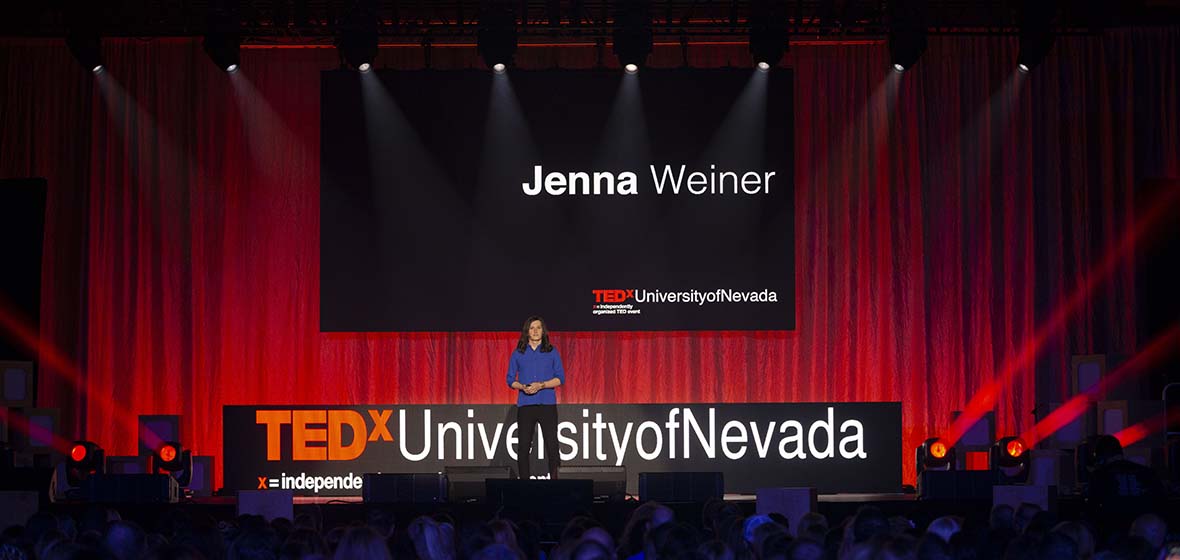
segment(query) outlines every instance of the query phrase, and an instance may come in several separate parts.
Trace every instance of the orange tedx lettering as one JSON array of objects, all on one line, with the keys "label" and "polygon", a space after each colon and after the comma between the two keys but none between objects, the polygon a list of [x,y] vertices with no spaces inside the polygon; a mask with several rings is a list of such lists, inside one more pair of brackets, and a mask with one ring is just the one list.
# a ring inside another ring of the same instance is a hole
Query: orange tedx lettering
[{"label": "orange tedx lettering", "polygon": [[327,442],[327,429],[321,428],[309,428],[307,424],[323,424],[327,422],[327,410],[293,410],[292,415],[292,458],[296,461],[327,460],[327,447],[308,447],[308,442]]},{"label": "orange tedx lettering", "polygon": [[[327,451],[329,460],[354,460],[362,454],[366,446],[366,427],[363,417],[357,412],[353,410],[329,410],[328,415],[328,446]],[[347,446],[343,446],[343,440],[342,429],[344,425],[350,426],[352,433],[352,442]]]},{"label": "orange tedx lettering", "polygon": [[634,289],[628,290],[591,290],[595,297],[595,302],[600,303],[620,303],[634,297]]},{"label": "orange tedx lettering", "polygon": [[267,427],[267,461],[277,461],[281,459],[280,436],[280,429],[283,424],[290,424],[292,420],[292,415],[290,410],[258,410],[256,413],[256,424],[265,424]]},{"label": "orange tedx lettering", "polygon": [[374,423],[374,430],[369,434],[368,441],[377,441],[379,438],[384,441],[393,441],[393,437],[388,428],[387,424],[393,411],[391,410],[369,410],[368,412]]}]

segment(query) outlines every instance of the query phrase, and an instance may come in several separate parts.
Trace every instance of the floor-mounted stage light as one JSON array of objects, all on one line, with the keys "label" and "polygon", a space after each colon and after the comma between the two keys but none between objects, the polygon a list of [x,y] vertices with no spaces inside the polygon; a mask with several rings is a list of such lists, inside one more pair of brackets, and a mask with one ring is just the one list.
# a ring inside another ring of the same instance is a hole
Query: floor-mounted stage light
[{"label": "floor-mounted stage light", "polygon": [[928,438],[916,449],[916,465],[918,474],[928,470],[938,470],[943,471],[955,469],[955,450],[939,438]]},{"label": "floor-mounted stage light", "polygon": [[1009,436],[997,440],[993,445],[991,453],[992,468],[998,472],[1003,480],[1007,482],[1023,482],[1027,480],[1029,472],[1029,450],[1026,443],[1018,437]]},{"label": "floor-mounted stage light", "polygon": [[86,441],[75,441],[71,446],[66,469],[67,481],[71,487],[77,487],[91,475],[105,473],[105,454],[103,449],[94,442]]},{"label": "floor-mounted stage light", "polygon": [[489,2],[481,6],[479,13],[477,44],[477,50],[488,68],[492,69],[498,74],[503,73],[512,63],[517,47],[516,12],[511,3],[503,2]]},{"label": "floor-mounted stage light", "polygon": [[749,48],[757,68],[765,73],[778,64],[788,47],[787,21],[786,6],[784,2],[769,0],[758,0],[752,3],[749,19]]},{"label": "floor-mounted stage light", "polygon": [[890,21],[890,26],[888,36],[888,44],[891,60],[891,66],[894,71],[900,73],[905,71],[915,65],[927,48],[927,32],[924,15],[924,0],[896,0],[888,4],[888,13]]},{"label": "floor-mounted stage light", "polygon": [[646,1],[634,1],[621,3],[616,7],[614,16],[613,43],[614,53],[627,72],[634,75],[645,63],[652,50],[653,44],[652,23],[650,3]]},{"label": "floor-mounted stage light", "polygon": [[1026,2],[1021,5],[1019,32],[1019,51],[1017,61],[1017,67],[1020,72],[1027,73],[1040,64],[1048,54],[1054,41],[1054,37],[1051,30],[1051,24],[1055,14],[1055,2]]},{"label": "floor-mounted stage light", "polygon": [[151,473],[167,473],[174,477],[181,487],[186,487],[190,484],[192,475],[192,458],[191,451],[186,449],[178,442],[168,441],[161,444],[155,451],[151,459]]},{"label": "floor-mounted stage light", "polygon": [[240,50],[241,36],[236,15],[229,11],[218,10],[209,15],[206,34],[203,43],[204,50],[209,57],[217,67],[229,73],[237,72],[240,64]]},{"label": "floor-mounted stage light", "polygon": [[367,72],[376,58],[378,46],[378,21],[374,2],[359,1],[354,4],[352,10],[340,20],[339,29],[335,44],[344,62],[348,65],[362,72]]}]

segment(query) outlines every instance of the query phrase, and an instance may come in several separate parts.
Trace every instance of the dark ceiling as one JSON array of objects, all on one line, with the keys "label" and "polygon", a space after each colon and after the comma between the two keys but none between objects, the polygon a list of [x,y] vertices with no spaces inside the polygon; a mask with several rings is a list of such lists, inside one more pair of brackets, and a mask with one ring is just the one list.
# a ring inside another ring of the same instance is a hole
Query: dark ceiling
[{"label": "dark ceiling", "polygon": [[[351,0],[110,0],[7,1],[0,9],[0,36],[58,37],[80,28],[106,36],[159,37],[203,35],[215,21],[235,23],[245,44],[330,42],[340,29],[358,20],[378,21],[377,32],[383,43],[435,41],[474,41],[481,11],[493,5],[514,12],[521,44],[608,39],[617,12],[634,1],[521,0],[504,2],[403,0],[397,1]],[[1008,0],[976,1],[957,0],[713,1],[670,0],[637,3],[649,7],[655,40],[694,40],[746,36],[751,10],[770,10],[794,40],[839,40],[882,36],[897,25],[921,25],[933,34],[1015,34],[1030,7],[1045,2]],[[1180,0],[1046,0],[1054,4],[1052,26],[1057,33],[1094,33],[1110,27],[1168,24],[1180,22]]]}]

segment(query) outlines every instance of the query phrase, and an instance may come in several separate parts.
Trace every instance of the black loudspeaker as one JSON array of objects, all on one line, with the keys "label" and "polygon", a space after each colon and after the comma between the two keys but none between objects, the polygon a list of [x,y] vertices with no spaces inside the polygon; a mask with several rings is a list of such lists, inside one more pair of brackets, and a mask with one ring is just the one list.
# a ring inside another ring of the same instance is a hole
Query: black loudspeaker
[{"label": "black loudspeaker", "polygon": [[364,503],[439,503],[447,501],[447,476],[439,473],[365,473],[363,477],[362,495]]},{"label": "black loudspeaker", "polygon": [[486,479],[486,499],[492,508],[502,509],[508,516],[540,519],[547,525],[564,525],[568,520],[577,515],[589,514],[594,494],[592,480],[540,480]]},{"label": "black loudspeaker", "polygon": [[678,502],[701,502],[713,499],[722,499],[724,495],[724,478],[721,472],[650,472],[639,474],[638,483],[641,503],[652,500],[665,503]]},{"label": "black loudspeaker", "polygon": [[82,483],[82,495],[86,501],[97,503],[108,503],[112,504],[125,503],[139,504],[156,503],[175,503],[179,502],[180,487],[175,478],[166,474],[103,474],[92,476]]},{"label": "black loudspeaker", "polygon": [[991,501],[993,497],[993,488],[998,482],[998,473],[991,470],[984,471],[924,471],[918,475],[918,499],[933,500],[984,500]]},{"label": "black loudspeaker", "polygon": [[623,501],[626,497],[626,468],[621,466],[561,466],[559,470],[559,478],[563,480],[591,480],[593,484],[593,494],[596,499],[605,499],[611,501]]},{"label": "black loudspeaker", "polygon": [[444,473],[448,483],[447,494],[451,502],[464,502],[480,500],[485,497],[485,479],[506,479],[513,478],[511,466],[449,466],[444,468]]}]

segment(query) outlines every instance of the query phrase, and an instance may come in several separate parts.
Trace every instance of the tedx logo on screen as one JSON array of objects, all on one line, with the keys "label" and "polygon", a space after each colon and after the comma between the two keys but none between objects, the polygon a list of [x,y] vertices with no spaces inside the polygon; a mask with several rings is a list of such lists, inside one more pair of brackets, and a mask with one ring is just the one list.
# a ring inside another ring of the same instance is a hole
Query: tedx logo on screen
[{"label": "tedx logo on screen", "polygon": [[635,298],[634,289],[623,290],[621,289],[615,289],[611,290],[592,290],[596,303],[620,303]]}]

